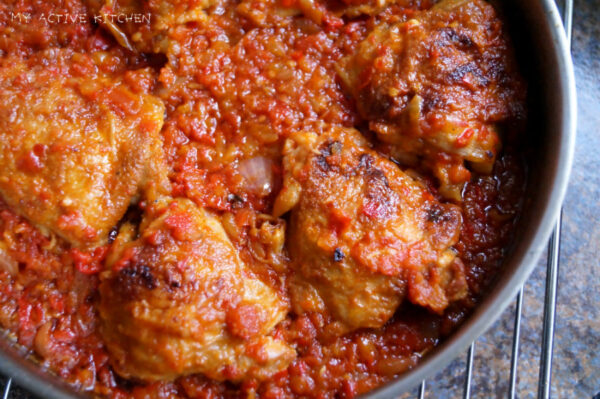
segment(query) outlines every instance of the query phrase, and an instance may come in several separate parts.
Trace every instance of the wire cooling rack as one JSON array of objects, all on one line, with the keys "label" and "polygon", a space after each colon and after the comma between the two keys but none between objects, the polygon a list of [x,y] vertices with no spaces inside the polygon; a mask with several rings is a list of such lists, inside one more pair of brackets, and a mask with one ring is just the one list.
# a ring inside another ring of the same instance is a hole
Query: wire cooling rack
[{"label": "wire cooling rack", "polygon": [[[550,399],[552,368],[553,346],[556,304],[560,246],[562,212],[559,216],[549,241],[548,249],[546,279],[541,350],[537,399]],[[517,378],[523,297],[523,287],[521,287],[516,298],[510,367],[509,387],[507,395],[509,399],[516,399]],[[473,374],[473,362],[476,345],[476,341],[471,344],[467,352],[466,363],[464,375],[463,399],[470,399]],[[571,44],[573,13],[573,0],[555,0],[561,12],[568,43]],[[8,378],[4,385],[2,399],[10,399],[12,390],[12,378]],[[425,399],[427,382],[423,380],[417,392],[417,399]],[[28,395],[30,399],[34,399],[34,395]],[[22,394],[18,397],[25,399]]]}]

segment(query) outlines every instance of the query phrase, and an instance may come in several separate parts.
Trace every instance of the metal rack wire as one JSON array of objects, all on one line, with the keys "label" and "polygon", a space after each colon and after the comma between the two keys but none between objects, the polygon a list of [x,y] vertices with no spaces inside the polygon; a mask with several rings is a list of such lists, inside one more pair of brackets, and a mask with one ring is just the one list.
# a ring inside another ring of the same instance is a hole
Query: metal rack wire
[{"label": "metal rack wire", "polygon": [[[561,231],[562,213],[558,217],[557,222],[549,241],[548,248],[543,324],[538,390],[537,395],[538,399],[550,399],[551,386],[554,330],[555,319]],[[523,296],[523,286],[516,296],[515,313],[511,355],[508,399],[516,399],[516,391],[519,349],[522,310]],[[573,7],[574,0],[555,0],[561,12],[568,43],[570,46],[572,35]],[[473,364],[476,340],[470,346],[467,352],[466,364],[464,378],[463,399],[470,399],[473,375]],[[12,378],[8,378],[4,386],[2,399],[10,399],[12,385]],[[417,395],[418,399],[424,399],[426,394],[426,382],[424,379],[419,386]]]}]

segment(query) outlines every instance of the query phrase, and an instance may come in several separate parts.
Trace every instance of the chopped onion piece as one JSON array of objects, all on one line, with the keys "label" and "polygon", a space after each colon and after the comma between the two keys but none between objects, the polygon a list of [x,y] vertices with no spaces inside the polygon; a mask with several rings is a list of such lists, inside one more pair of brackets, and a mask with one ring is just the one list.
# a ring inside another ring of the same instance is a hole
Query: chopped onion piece
[{"label": "chopped onion piece", "polygon": [[274,180],[273,169],[273,161],[264,157],[255,157],[242,161],[239,165],[239,171],[246,181],[248,190],[253,193],[263,197],[269,195],[273,189]]},{"label": "chopped onion piece", "polygon": [[15,276],[18,272],[18,264],[14,258],[10,256],[8,252],[0,246],[0,269],[7,271],[11,276]]}]

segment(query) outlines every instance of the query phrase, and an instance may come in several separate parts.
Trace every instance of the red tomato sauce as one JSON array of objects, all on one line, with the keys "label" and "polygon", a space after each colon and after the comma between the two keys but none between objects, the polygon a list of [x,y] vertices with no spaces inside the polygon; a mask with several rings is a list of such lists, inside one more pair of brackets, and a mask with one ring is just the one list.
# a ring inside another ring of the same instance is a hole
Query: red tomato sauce
[{"label": "red tomato sauce", "polygon": [[[121,75],[133,92],[151,92],[165,104],[166,116],[161,135],[174,197],[185,197],[223,217],[225,229],[243,258],[251,265],[253,272],[285,293],[290,261],[286,256],[257,263],[269,253],[256,228],[261,215],[270,213],[282,183],[281,151],[285,141],[295,131],[315,129],[322,123],[359,128],[371,141],[377,141],[336,75],[339,59],[352,53],[377,23],[379,17],[341,15],[338,10],[366,2],[327,1],[311,10],[313,18],[302,17],[302,12],[278,13],[269,11],[268,2],[218,2],[206,24],[193,21],[173,27],[167,32],[168,49],[162,54],[124,50],[103,26],[93,22],[95,1],[60,1],[11,0],[0,8],[0,56],[25,59],[47,49],[60,48],[89,54],[102,50],[114,55],[106,68]],[[468,180],[462,191],[462,229],[455,249],[465,266],[469,293],[438,315],[405,301],[381,329],[362,329],[339,337],[329,330],[327,317],[316,313],[300,315],[290,313],[271,335],[290,343],[298,355],[290,366],[264,381],[250,379],[238,384],[212,381],[200,375],[185,376],[174,381],[150,383],[124,379],[114,372],[98,328],[98,275],[113,241],[89,251],[72,248],[60,239],[42,232],[1,202],[0,211],[0,325],[45,368],[78,389],[112,398],[294,398],[350,398],[375,388],[408,370],[456,329],[475,307],[502,268],[521,209],[526,174],[515,137],[522,133],[522,121],[509,121],[502,148],[489,176],[453,164],[456,182]],[[128,92],[113,90],[109,94],[90,91],[90,101],[108,101],[115,112],[136,116],[140,111]],[[378,13],[388,20],[405,21],[420,10],[430,8],[433,2],[403,0]],[[256,328],[253,309],[241,307],[228,321],[241,337],[250,336]],[[51,12],[86,15],[85,23],[52,24],[40,16]],[[191,220],[176,213],[165,220],[174,236],[184,236]],[[19,162],[26,171],[35,172],[46,149],[37,146]],[[433,196],[440,198],[437,179],[430,170],[419,166],[411,169],[427,184]],[[250,167],[269,177],[256,186],[237,166],[245,160],[258,158]],[[457,147],[465,147],[476,133],[468,128],[456,139]],[[29,23],[19,23],[10,13],[28,13]],[[86,75],[84,61],[68,73]],[[114,268],[127,267],[127,253]],[[149,204],[142,202],[132,207],[138,212]],[[293,9],[297,2],[287,2],[281,7]],[[135,71],[150,66],[152,74]],[[378,213],[378,208],[367,208],[364,213]],[[380,153],[391,153],[381,144]]]}]

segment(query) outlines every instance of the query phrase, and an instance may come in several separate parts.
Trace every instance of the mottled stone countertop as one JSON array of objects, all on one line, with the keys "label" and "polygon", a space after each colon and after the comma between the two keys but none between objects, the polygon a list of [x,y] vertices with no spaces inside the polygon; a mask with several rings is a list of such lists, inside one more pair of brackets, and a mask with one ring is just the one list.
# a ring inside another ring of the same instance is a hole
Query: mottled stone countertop
[{"label": "mottled stone countertop", "polygon": [[[600,148],[600,0],[575,0],[574,16],[573,49],[578,95],[578,131],[574,167],[564,207],[559,279],[558,304],[556,317],[552,387],[552,397],[562,399],[591,399],[600,391],[600,158],[596,153]],[[515,303],[513,303],[496,323],[476,341],[471,398],[506,398],[509,386],[510,360]],[[523,313],[521,333],[517,394],[518,398],[533,398],[537,396],[546,264],[545,256],[541,260],[524,288]],[[426,398],[462,398],[466,354],[455,360],[449,366],[427,382]],[[9,398],[34,398],[20,387],[13,387]],[[417,397],[416,392],[402,394],[402,398]],[[5,385],[0,377],[0,389]]]}]

